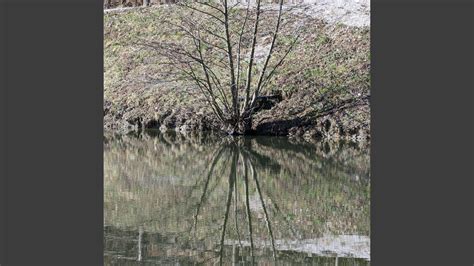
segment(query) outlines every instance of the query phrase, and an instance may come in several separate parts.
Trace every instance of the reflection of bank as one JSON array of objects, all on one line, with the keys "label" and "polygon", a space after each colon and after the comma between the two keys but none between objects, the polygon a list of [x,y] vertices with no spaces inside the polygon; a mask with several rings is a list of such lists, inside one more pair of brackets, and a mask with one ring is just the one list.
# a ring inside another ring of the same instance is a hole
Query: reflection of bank
[{"label": "reflection of bank", "polygon": [[[220,240],[219,261],[222,265],[225,245],[231,245],[233,253],[232,260],[233,262],[241,249],[249,248],[251,262],[255,264],[255,249],[271,249],[271,257],[275,263],[278,259],[277,252],[300,252],[319,256],[346,257],[370,258],[369,245],[369,238],[358,236],[340,236],[324,237],[317,239],[299,240],[295,241],[287,240],[275,240],[272,227],[272,222],[268,210],[267,203],[261,189],[258,172],[253,163],[259,159],[254,158],[259,155],[250,150],[250,142],[245,140],[233,141],[223,146],[216,152],[208,173],[201,197],[194,216],[194,231],[198,223],[199,211],[205,200],[210,179],[215,176],[220,179],[220,176],[213,174],[215,167],[221,160],[225,161],[230,160],[230,165],[224,167],[229,168],[227,198],[224,217],[222,223],[222,230]],[[252,216],[263,216],[270,241],[254,238]],[[243,183],[244,193],[242,203],[245,210],[246,232],[240,229],[237,220],[239,212],[239,199],[243,196],[239,192],[238,185]],[[233,206],[235,223],[234,228],[234,234],[238,240],[226,240],[229,214]],[[293,229],[286,216],[278,206],[276,200],[270,200],[275,214],[281,216],[294,236],[298,235]],[[256,193],[256,197],[251,197],[249,192],[252,185]],[[248,240],[243,239],[246,235]]]},{"label": "reflection of bank", "polygon": [[104,256],[106,265],[116,265],[120,262],[126,262],[130,263],[137,262],[153,262],[153,264],[164,265],[177,262],[185,264],[195,262],[202,263],[214,257],[214,251],[210,251],[190,249],[186,244],[179,241],[179,236],[175,234],[150,233],[139,229],[133,230],[126,230],[108,226],[105,229],[105,237]]},{"label": "reflection of bank", "polygon": [[[216,250],[192,249],[179,241],[179,237],[173,234],[165,235],[166,234],[143,232],[138,229],[128,231],[107,226],[105,238],[105,254],[104,259],[105,265],[168,265],[177,263],[181,265],[198,264],[211,264],[215,261],[216,255]],[[279,250],[280,241],[276,240],[278,258],[279,264],[288,265],[292,265],[295,263],[301,263],[313,265],[369,265],[365,259],[345,257],[338,257],[338,255],[328,253],[323,256],[310,255],[310,252],[295,251],[290,248]],[[224,248],[224,264],[241,265],[251,265],[253,260],[256,265],[274,265],[274,260],[272,259],[271,250],[259,247],[260,243],[256,240],[256,247],[253,259],[245,255],[250,253],[249,248],[246,244],[241,248],[239,244],[228,242]],[[199,243],[203,247],[207,244]]]},{"label": "reflection of bank", "polygon": [[[106,147],[106,224],[111,225],[105,232],[106,249],[105,254],[110,265],[116,265],[116,261],[139,261],[152,264],[189,263],[208,263],[212,262],[257,264],[264,263],[273,265],[275,261],[293,263],[312,261],[332,265],[345,261],[349,261],[347,265],[366,265],[366,262],[345,257],[366,258],[369,250],[368,237],[357,239],[341,236],[348,233],[365,234],[366,223],[355,218],[364,214],[368,206],[365,191],[366,180],[351,180],[350,176],[355,173],[365,177],[366,164],[357,160],[353,149],[338,151],[337,146],[321,148],[313,145],[292,144],[282,138],[255,139],[251,138],[233,138],[216,142],[202,141],[206,145],[186,144],[167,135],[159,138],[132,139],[124,138],[114,149],[110,141]],[[325,233],[335,234],[331,237],[323,238]],[[315,219],[320,219],[322,223],[315,223]],[[300,165],[294,165],[293,158]],[[198,162],[203,164],[196,168]],[[162,158],[163,153],[168,161]]]}]

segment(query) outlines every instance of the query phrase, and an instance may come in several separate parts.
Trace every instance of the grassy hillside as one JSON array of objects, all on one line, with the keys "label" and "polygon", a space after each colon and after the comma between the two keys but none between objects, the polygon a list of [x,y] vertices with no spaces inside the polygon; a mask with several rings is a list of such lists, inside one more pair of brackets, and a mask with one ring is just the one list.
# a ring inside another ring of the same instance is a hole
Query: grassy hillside
[{"label": "grassy hillside", "polygon": [[[285,18],[285,26],[281,35],[282,42],[293,36],[295,27],[303,26],[303,35],[293,53],[291,53],[270,85],[268,93],[274,89],[283,92],[283,100],[271,109],[258,112],[251,127],[259,134],[303,136],[309,138],[337,138],[366,139],[370,134],[369,122],[370,66],[370,29],[327,24],[315,18],[288,13]],[[165,24],[161,23],[164,17],[173,16],[174,12],[169,12],[170,7],[159,7],[131,10],[125,12],[104,14],[104,119],[106,128],[125,130],[144,128],[176,129],[180,131],[199,130],[211,130],[219,128],[219,123],[213,116],[199,92],[188,83],[172,81],[167,73],[169,69],[161,64],[162,60],[156,52],[140,44],[144,42],[166,40],[178,40],[182,36],[170,35]],[[273,25],[273,20],[264,20],[262,34],[269,32],[264,29]],[[271,17],[272,13],[268,12],[267,16]]]}]

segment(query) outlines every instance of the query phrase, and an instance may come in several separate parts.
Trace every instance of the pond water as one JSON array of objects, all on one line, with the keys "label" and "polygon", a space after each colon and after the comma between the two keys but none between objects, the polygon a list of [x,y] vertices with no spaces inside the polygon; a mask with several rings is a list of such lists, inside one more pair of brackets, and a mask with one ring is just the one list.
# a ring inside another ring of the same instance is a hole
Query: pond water
[{"label": "pond water", "polygon": [[104,141],[104,259],[106,265],[187,265],[191,264],[258,265],[281,265],[304,264],[329,265],[370,265],[370,186],[369,149],[368,144],[342,143],[312,143],[280,137],[220,137],[207,134],[189,137],[173,134],[164,134],[151,131],[139,134],[123,135],[106,134]]}]

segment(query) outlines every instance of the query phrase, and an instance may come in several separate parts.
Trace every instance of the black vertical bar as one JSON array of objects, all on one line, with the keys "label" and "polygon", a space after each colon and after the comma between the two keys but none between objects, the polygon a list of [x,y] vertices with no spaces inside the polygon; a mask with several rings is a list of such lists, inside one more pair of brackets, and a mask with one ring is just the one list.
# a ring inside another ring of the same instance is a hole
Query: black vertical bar
[{"label": "black vertical bar", "polygon": [[7,84],[6,51],[6,41],[2,41],[6,39],[6,23],[7,19],[6,4],[4,1],[0,1],[0,41],[0,65],[0,264],[4,264],[6,260],[6,216],[7,182],[6,169],[7,165],[6,158],[7,160],[6,149],[6,135],[5,124],[6,126],[7,97],[6,82]]},{"label": "black vertical bar", "polygon": [[8,265],[103,265],[103,175],[102,131],[103,57],[103,14],[101,1],[18,1],[8,2],[8,18],[6,42],[8,51],[6,59],[8,66],[8,115],[6,124],[8,161],[8,196],[7,221]]},{"label": "black vertical bar", "polygon": [[473,185],[474,122],[473,113],[474,35],[473,2],[449,1],[373,1],[372,3],[371,29],[372,37],[372,85],[371,89],[372,133],[371,165],[372,169],[371,232],[372,265],[472,265],[473,237]]}]

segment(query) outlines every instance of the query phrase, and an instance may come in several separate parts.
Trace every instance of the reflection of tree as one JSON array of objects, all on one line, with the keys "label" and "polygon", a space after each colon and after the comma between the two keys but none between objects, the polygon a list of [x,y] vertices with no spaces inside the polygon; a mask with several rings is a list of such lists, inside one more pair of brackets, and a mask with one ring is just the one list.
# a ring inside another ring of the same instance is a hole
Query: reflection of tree
[{"label": "reflection of tree", "polygon": [[328,153],[323,145],[316,143],[302,143],[282,138],[236,138],[220,140],[208,136],[196,138],[181,139],[170,134],[160,134],[156,136],[124,136],[120,139],[111,139],[105,146],[105,223],[120,229],[133,230],[132,240],[108,239],[108,250],[121,252],[120,259],[129,258],[135,261],[141,258],[144,263],[152,259],[162,261],[193,261],[197,263],[216,262],[246,264],[278,259],[280,263],[308,258],[303,254],[286,251],[285,243],[294,243],[320,237],[324,234],[367,234],[368,200],[365,179],[351,179],[353,175],[366,176],[368,158],[363,150],[345,146],[340,149],[333,145]]},{"label": "reflection of tree", "polygon": [[211,177],[214,171],[214,169],[217,163],[221,157],[224,150],[222,147],[217,154],[214,157],[211,164],[210,169],[205,180],[204,188],[198,204],[196,208],[196,211],[194,217],[194,223],[193,225],[195,229],[197,227],[198,217],[201,207],[204,202],[208,189]]},{"label": "reflection of tree", "polygon": [[[252,185],[249,176],[253,180],[258,196],[259,201],[262,207],[267,231],[270,236],[273,259],[276,260],[276,253],[273,232],[271,222],[259,182],[258,172],[254,164],[256,160],[260,160],[264,157],[250,150],[250,145],[237,139],[231,138],[215,152],[210,164],[203,186],[203,190],[196,208],[193,218],[194,221],[192,227],[196,233],[200,211],[205,202],[209,192],[208,188],[212,177],[219,178],[223,177],[223,175],[216,174],[216,167],[222,160],[224,169],[229,169],[227,181],[228,185],[225,204],[225,211],[222,223],[219,244],[219,263],[222,264],[224,251],[226,234],[229,229],[228,223],[229,215],[233,204],[234,218],[234,229],[237,236],[240,248],[242,248],[241,237],[241,233],[239,230],[239,223],[237,218],[239,206],[239,190],[237,186],[240,179],[244,187],[245,195],[245,201],[244,201],[248,234],[250,245],[250,255],[252,259],[252,263],[254,263],[254,246],[252,216],[250,205],[250,196],[249,192]],[[239,249],[233,246],[234,259]]]}]

